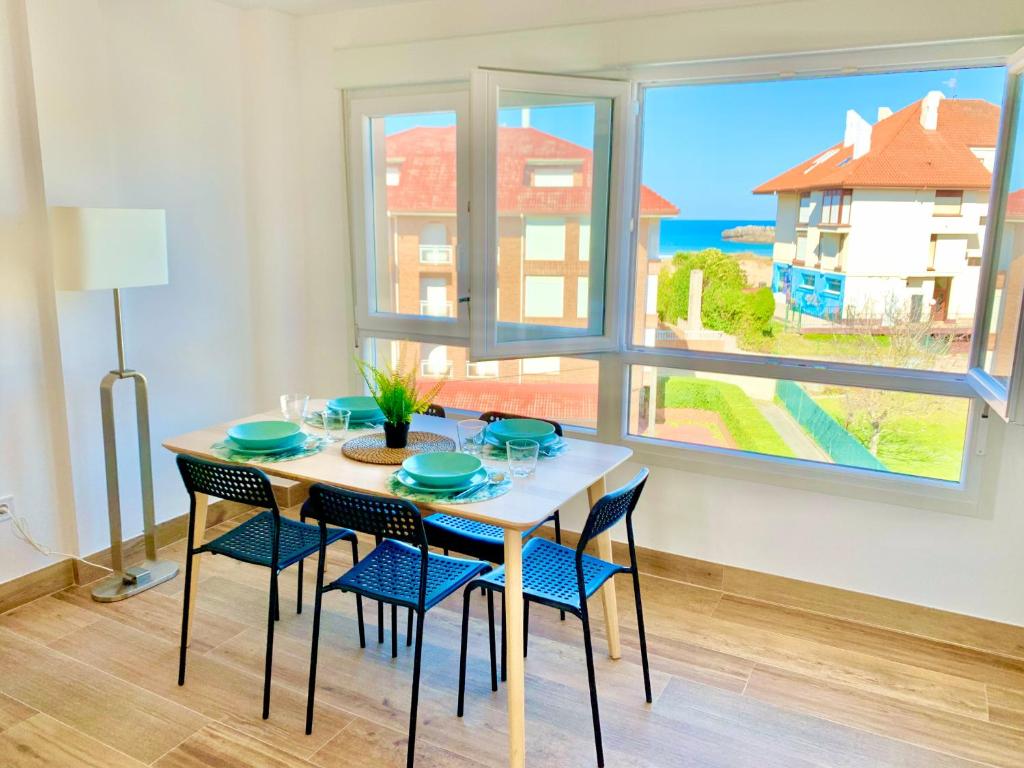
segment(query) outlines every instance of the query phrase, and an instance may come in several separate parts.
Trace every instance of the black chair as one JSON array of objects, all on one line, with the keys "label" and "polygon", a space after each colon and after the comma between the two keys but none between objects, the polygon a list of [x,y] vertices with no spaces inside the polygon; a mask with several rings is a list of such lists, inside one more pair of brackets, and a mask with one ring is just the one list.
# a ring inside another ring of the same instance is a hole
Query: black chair
[{"label": "black chair", "polygon": [[424,412],[425,415],[438,417],[442,418],[446,418],[446,411],[444,407],[440,405],[431,403]]},{"label": "black chair", "polygon": [[[622,573],[630,573],[633,580],[646,699],[649,704],[652,699],[640,586],[632,522],[632,516],[649,474],[645,467],[627,485],[602,497],[591,510],[575,550],[540,538],[531,539],[523,548],[523,592],[525,603],[535,602],[571,613],[582,620],[598,766],[604,764],[589,615],[587,600],[611,578]],[[626,523],[630,565],[626,567],[585,554],[585,548],[592,539],[614,526],[624,518]],[[474,588],[481,587],[489,591],[504,591],[504,566],[471,581],[465,588],[461,646],[458,715],[463,715],[470,594]]]},{"label": "black chair", "polygon": [[[414,610],[417,618],[407,757],[408,768],[414,765],[415,743],[424,618],[429,610],[477,576],[491,569],[487,563],[430,553],[420,513],[416,506],[405,500],[376,496],[315,484],[303,509],[304,516],[319,522],[319,558],[310,665],[306,733],[312,733],[318,647],[323,594],[333,590],[352,592],[392,606],[393,633],[397,606]],[[329,540],[330,524],[377,536],[380,543],[369,555],[340,577],[325,585],[325,553]]]},{"label": "black chair", "polygon": [[[246,466],[221,464],[183,455],[177,455],[177,464],[190,498],[190,507],[178,682],[180,686],[185,683],[193,557],[206,551],[267,568],[271,570],[262,718],[267,719],[269,715],[274,625],[279,616],[278,574],[286,568],[301,561],[320,549],[321,533],[317,527],[281,517],[268,477],[258,469]],[[196,501],[197,493],[266,509],[228,532],[207,543],[194,548]],[[344,539],[351,542],[354,560],[358,562],[358,547],[356,535],[351,530],[331,529],[328,538],[330,542]],[[359,630],[361,639],[364,631],[360,612]]]},{"label": "black chair", "polygon": [[[504,564],[504,530],[500,527],[441,513],[425,517],[424,522],[431,545],[443,549],[446,555],[451,551],[497,564]],[[526,538],[548,522],[554,522],[555,542],[561,543],[560,513],[557,509],[552,515],[521,534]],[[502,595],[501,668],[501,680],[505,681],[506,637],[504,618],[504,595]],[[480,419],[489,423],[506,419],[524,417],[497,411],[481,413]],[[527,604],[524,608],[524,656],[528,649],[528,631],[529,617]],[[559,437],[564,436],[562,427],[558,422],[548,419],[539,419],[552,425]],[[566,615],[561,611],[560,617],[563,621]]]}]

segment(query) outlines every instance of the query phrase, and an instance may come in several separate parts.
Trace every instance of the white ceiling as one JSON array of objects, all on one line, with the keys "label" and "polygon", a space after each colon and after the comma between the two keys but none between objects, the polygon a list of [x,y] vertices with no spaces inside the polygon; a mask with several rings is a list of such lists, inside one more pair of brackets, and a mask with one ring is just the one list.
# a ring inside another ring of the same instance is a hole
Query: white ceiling
[{"label": "white ceiling", "polygon": [[418,1],[416,0],[220,0],[226,4],[244,9],[267,8],[298,16],[354,9],[374,6],[393,5]]},{"label": "white ceiling", "polygon": [[[298,16],[380,6],[407,4],[423,0],[220,0],[226,4],[244,9],[267,8]],[[639,15],[648,10],[652,12],[681,11],[722,7],[777,3],[785,0],[634,0],[627,5],[620,8],[620,13],[614,15]],[[581,12],[594,11],[594,4],[589,0],[573,0],[579,4]],[[481,0],[481,2],[495,2],[503,7],[506,0]],[[617,0],[610,4],[613,8],[619,4]],[[608,2],[602,2],[595,5],[608,6]],[[623,12],[627,7],[629,13]]]}]

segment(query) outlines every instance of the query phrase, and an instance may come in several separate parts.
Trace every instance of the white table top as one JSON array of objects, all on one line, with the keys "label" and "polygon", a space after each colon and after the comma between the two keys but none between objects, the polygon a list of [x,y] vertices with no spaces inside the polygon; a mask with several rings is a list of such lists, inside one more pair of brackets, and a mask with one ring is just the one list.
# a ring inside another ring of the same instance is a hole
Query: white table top
[{"label": "white table top", "polygon": [[[494,499],[470,504],[425,504],[418,502],[417,506],[516,530],[525,530],[547,518],[550,514],[627,460],[633,454],[630,448],[567,437],[568,449],[557,457],[539,460],[535,476],[523,479],[516,478],[509,493]],[[361,492],[388,495],[387,482],[396,466],[361,463],[343,456],[339,442],[329,445],[318,454],[290,461],[253,464],[270,475],[309,483],[320,482]],[[182,453],[217,461],[210,446],[224,439],[227,426],[240,422],[280,418],[279,412],[269,412],[198,430],[163,441],[164,447],[175,453]],[[411,430],[436,432],[457,439],[456,420],[416,415]],[[496,468],[505,462],[484,461]],[[353,431],[352,437],[366,433]],[[322,400],[315,405],[322,407]]]}]

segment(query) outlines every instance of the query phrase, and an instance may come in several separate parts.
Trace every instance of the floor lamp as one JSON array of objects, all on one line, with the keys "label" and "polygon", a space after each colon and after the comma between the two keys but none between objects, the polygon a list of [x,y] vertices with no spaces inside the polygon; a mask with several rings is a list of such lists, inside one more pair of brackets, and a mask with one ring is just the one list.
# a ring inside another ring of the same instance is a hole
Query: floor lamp
[{"label": "floor lamp", "polygon": [[[179,572],[177,563],[157,560],[153,487],[146,379],[141,373],[126,367],[120,289],[125,288],[166,284],[168,280],[165,213],[161,210],[62,207],[51,209],[50,217],[57,289],[74,291],[104,289],[113,291],[118,366],[102,379],[100,393],[113,573],[99,582],[92,591],[92,598],[103,603],[122,600],[173,578]],[[114,385],[123,378],[134,381],[145,548],[145,562],[140,566],[124,567],[114,408]]]}]

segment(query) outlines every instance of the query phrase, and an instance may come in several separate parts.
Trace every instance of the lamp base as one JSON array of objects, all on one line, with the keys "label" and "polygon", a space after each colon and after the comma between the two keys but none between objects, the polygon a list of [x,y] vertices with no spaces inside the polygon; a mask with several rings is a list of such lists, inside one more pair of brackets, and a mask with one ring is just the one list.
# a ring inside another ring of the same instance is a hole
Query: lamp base
[{"label": "lamp base", "polygon": [[178,563],[169,561],[147,560],[140,565],[127,568],[123,573],[116,572],[98,582],[91,592],[93,600],[100,602],[113,602],[122,600],[161,584],[175,577],[179,571]]}]

